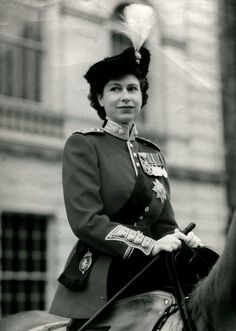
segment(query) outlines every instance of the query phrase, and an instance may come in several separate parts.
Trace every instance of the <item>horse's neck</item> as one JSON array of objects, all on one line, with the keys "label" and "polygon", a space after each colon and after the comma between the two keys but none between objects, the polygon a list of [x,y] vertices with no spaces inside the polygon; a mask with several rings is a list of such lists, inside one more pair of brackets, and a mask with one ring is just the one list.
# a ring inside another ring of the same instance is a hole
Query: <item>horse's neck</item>
[{"label": "horse's neck", "polygon": [[[233,217],[226,241],[225,248],[223,253],[210,273],[197,287],[192,294],[189,304],[193,319],[199,323],[197,330],[228,330],[226,331],[236,330],[236,261],[235,257],[236,247],[236,214],[235,212]],[[210,324],[215,326],[212,329]],[[203,326],[206,324],[210,327]]]},{"label": "horse's neck", "polygon": [[211,274],[216,286],[216,288],[219,294],[224,300],[226,302],[232,298],[232,294],[236,303],[236,260],[235,256],[236,248],[236,212],[235,212],[230,226],[226,240],[225,247],[223,253]]}]

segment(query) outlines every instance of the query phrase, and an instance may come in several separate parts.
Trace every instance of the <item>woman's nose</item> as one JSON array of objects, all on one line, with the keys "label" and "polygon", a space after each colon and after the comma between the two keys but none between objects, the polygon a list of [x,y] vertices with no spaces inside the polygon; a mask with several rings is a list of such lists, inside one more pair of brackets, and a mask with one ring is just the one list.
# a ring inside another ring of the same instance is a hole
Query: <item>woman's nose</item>
[{"label": "woman's nose", "polygon": [[124,101],[129,101],[130,100],[130,96],[129,92],[125,89],[122,91],[121,100]]}]

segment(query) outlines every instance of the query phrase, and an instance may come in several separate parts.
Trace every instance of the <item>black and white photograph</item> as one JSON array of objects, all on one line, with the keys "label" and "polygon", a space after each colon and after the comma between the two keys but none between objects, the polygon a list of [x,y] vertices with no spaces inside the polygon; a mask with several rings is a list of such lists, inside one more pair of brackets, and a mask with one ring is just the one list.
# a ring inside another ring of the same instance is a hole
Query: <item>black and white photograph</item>
[{"label": "black and white photograph", "polygon": [[0,0],[0,331],[234,331],[236,327],[236,61],[236,3],[231,0]]}]

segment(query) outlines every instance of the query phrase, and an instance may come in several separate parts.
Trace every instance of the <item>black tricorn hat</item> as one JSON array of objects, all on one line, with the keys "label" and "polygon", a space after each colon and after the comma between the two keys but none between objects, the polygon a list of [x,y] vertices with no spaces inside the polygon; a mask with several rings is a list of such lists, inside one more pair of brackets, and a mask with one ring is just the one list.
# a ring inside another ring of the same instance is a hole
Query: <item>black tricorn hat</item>
[{"label": "black tricorn hat", "polygon": [[142,47],[139,51],[140,59],[137,59],[137,56],[133,47],[129,47],[121,53],[112,57],[108,57],[103,60],[98,62],[91,66],[87,72],[84,76],[87,81],[90,85],[94,87],[101,88],[111,79],[123,76],[127,74],[133,74],[139,78],[145,78],[148,72],[149,65],[150,61],[150,52],[146,48]]}]

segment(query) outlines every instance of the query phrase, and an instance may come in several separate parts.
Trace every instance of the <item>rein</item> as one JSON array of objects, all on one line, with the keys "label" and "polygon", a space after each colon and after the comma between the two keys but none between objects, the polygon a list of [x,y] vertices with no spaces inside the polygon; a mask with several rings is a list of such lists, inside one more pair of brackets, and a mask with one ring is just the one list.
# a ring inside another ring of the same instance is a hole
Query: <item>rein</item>
[{"label": "rein", "polygon": [[[139,272],[123,287],[102,307],[86,322],[77,330],[80,331],[84,331],[91,323],[95,321],[95,319],[103,313],[117,300],[119,296],[137,280],[144,272],[148,269],[159,259],[161,255],[160,253],[153,258],[143,269]],[[194,223],[190,223],[182,232],[186,234],[192,230],[196,225]],[[194,331],[196,330],[190,329],[188,330],[190,331]]]},{"label": "rein", "polygon": [[191,317],[186,303],[186,299],[189,297],[185,297],[181,285],[178,275],[178,273],[175,267],[174,255],[173,252],[169,255],[166,255],[166,263],[173,286],[175,291],[175,295],[180,312],[183,322],[185,331],[196,331],[195,325],[194,325]]}]

